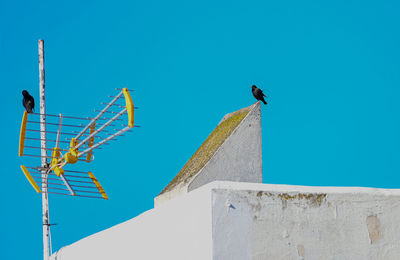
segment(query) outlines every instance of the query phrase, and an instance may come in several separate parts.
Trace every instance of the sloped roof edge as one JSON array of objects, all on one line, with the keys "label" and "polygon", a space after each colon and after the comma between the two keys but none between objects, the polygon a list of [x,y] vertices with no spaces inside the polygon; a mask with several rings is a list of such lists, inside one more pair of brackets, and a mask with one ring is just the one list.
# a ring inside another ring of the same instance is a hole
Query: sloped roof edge
[{"label": "sloped roof edge", "polygon": [[180,184],[189,182],[207,163],[217,151],[218,149],[233,132],[254,107],[255,105],[254,103],[253,105],[225,115],[214,130],[211,133],[203,143],[186,163],[178,173],[168,185],[163,189],[159,195],[170,191]]}]

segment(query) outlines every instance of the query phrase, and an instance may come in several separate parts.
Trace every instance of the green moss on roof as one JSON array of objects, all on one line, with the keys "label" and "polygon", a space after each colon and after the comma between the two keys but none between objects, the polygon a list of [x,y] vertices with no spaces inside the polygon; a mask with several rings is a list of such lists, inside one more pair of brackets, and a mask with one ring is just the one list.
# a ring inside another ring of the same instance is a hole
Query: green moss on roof
[{"label": "green moss on roof", "polygon": [[225,117],[220,123],[207,138],[194,154],[188,161],[175,177],[164,189],[160,194],[171,190],[179,183],[188,181],[201,170],[210,159],[224,142],[227,139],[249,112],[252,106],[245,108],[227,115]]}]

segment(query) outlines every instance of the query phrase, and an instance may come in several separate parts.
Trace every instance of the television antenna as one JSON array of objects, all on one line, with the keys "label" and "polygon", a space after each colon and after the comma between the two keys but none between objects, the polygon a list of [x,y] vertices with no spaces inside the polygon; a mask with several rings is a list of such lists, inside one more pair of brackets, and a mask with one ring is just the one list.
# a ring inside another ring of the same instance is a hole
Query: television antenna
[{"label": "television antenna", "polygon": [[[94,151],[100,149],[102,145],[107,145],[112,140],[126,132],[130,132],[133,127],[139,127],[134,125],[134,106],[128,88],[116,89],[117,93],[115,96],[108,96],[112,100],[107,103],[100,103],[106,106],[101,110],[94,110],[99,113],[94,118],[46,114],[45,98],[44,41],[39,39],[39,81],[40,103],[40,113],[28,113],[24,111],[21,127],[19,143],[19,156],[41,158],[40,166],[30,166],[20,165],[23,173],[36,192],[42,194],[43,236],[43,246],[44,260],[48,260],[51,253],[51,236],[49,218],[49,210],[48,193],[53,194],[101,199],[108,199],[107,195],[97,179],[92,172],[72,169],[73,165],[80,165],[92,162],[94,158]],[[47,148],[47,142],[52,143],[53,148]],[[27,148],[32,154],[26,153]],[[36,142],[40,140],[40,146]],[[51,118],[48,123],[47,117]]]}]

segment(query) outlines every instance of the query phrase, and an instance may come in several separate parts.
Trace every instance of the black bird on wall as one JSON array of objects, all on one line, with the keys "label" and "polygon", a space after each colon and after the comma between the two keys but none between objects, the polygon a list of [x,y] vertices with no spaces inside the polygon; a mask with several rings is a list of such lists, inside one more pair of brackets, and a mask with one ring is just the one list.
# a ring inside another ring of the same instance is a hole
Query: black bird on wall
[{"label": "black bird on wall", "polygon": [[257,88],[256,85],[253,85],[251,86],[253,95],[256,99],[261,101],[266,105],[267,103],[264,98],[265,96],[266,98],[266,96],[261,89]]},{"label": "black bird on wall", "polygon": [[23,99],[23,105],[28,113],[33,113],[33,112],[35,105],[34,98],[27,92],[29,91],[24,90],[22,91]]}]

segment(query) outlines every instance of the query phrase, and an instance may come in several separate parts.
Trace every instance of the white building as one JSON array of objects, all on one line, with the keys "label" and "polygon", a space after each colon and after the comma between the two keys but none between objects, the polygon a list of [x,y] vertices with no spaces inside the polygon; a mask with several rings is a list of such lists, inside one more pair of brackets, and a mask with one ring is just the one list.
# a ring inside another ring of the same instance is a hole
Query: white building
[{"label": "white building", "polygon": [[261,129],[260,104],[256,104],[227,115],[172,181],[155,199],[155,207],[130,220],[63,247],[50,258],[56,260],[103,259],[142,259],[200,260],[317,259],[400,259],[400,190],[392,190],[365,188],[313,187],[262,184]]}]

